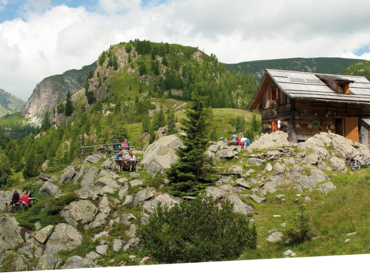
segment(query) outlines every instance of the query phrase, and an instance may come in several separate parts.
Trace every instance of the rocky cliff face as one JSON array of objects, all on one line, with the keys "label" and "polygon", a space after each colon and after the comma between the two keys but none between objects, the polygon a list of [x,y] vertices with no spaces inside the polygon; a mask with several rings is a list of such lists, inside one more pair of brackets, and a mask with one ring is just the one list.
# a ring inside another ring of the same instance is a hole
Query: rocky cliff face
[{"label": "rocky cliff face", "polygon": [[13,113],[18,112],[20,111],[25,102],[17,97],[9,93],[4,90],[0,89],[0,117],[4,116],[4,115]]},{"label": "rocky cliff face", "polygon": [[72,94],[79,90],[83,88],[86,80],[87,74],[92,70],[96,70],[96,61],[93,64],[86,66],[79,70],[71,70],[67,71],[60,75],[56,75],[46,78],[38,84],[36,86],[31,96],[24,105],[22,109],[22,113],[26,115],[26,117],[33,117],[37,115],[43,115],[47,111],[51,111],[58,101],[64,101],[66,97],[69,90]]}]

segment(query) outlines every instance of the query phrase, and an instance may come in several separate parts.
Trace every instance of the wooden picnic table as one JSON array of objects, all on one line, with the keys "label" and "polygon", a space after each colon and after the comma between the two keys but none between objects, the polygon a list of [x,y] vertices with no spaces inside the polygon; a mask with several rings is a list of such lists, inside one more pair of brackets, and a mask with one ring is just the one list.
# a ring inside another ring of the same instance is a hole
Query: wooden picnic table
[{"label": "wooden picnic table", "polygon": [[120,159],[116,160],[115,158],[115,162],[118,168],[119,172],[121,172],[121,168],[122,162],[126,161],[129,163],[127,164],[132,163],[133,163],[133,164],[135,167],[135,171],[137,171],[137,164],[139,160],[132,160]]}]

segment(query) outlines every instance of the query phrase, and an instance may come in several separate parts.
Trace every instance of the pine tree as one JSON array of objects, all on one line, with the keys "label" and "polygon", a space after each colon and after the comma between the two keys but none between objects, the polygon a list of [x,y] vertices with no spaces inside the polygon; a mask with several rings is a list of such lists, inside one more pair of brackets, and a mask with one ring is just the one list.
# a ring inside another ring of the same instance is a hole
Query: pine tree
[{"label": "pine tree", "polygon": [[162,64],[165,64],[163,65],[168,66],[168,62],[166,56],[164,56],[162,60]]},{"label": "pine tree", "polygon": [[207,137],[208,125],[207,114],[204,105],[204,97],[200,94],[201,90],[201,85],[198,84],[195,91],[192,94],[192,101],[186,111],[187,119],[181,119],[182,129],[185,131],[186,135],[180,135],[181,138],[185,147],[179,147],[176,152],[179,158],[177,162],[172,164],[170,168],[165,170],[172,187],[172,193],[177,196],[188,195],[197,195],[201,190],[205,188],[207,183],[211,183],[217,179],[215,175],[210,173],[210,166],[211,162],[208,162],[205,152],[207,147]]},{"label": "pine tree", "polygon": [[150,126],[149,131],[150,136],[149,137],[149,144],[152,144],[155,140],[156,135],[155,132],[155,128],[153,122],[152,123]]},{"label": "pine tree", "polygon": [[117,57],[118,56],[114,55],[113,60],[113,66],[114,70],[118,70],[118,66]]},{"label": "pine tree", "polygon": [[44,116],[43,121],[41,127],[41,131],[46,131],[52,126],[52,122],[50,120],[50,113],[47,111]]},{"label": "pine tree", "polygon": [[2,150],[0,150],[0,189],[6,185],[11,174],[11,168],[10,161]]},{"label": "pine tree", "polygon": [[147,74],[147,70],[146,65],[144,62],[141,66],[140,64],[139,73],[140,76],[145,75]]},{"label": "pine tree", "polygon": [[171,135],[176,133],[177,131],[175,125],[175,116],[173,111],[172,110],[168,110],[167,113],[167,120],[168,130],[167,135]]},{"label": "pine tree", "polygon": [[257,122],[255,113],[253,113],[252,120],[251,124],[253,132],[254,131],[258,131],[258,124]]},{"label": "pine tree", "polygon": [[25,160],[25,164],[24,168],[22,172],[25,179],[28,178],[34,177],[38,175],[38,168],[36,162],[36,158],[35,147],[30,147],[28,154],[26,156]]},{"label": "pine tree", "polygon": [[155,75],[159,75],[159,64],[158,59],[155,63],[154,68],[154,73]]},{"label": "pine tree", "polygon": [[145,115],[142,119],[142,127],[141,131],[144,133],[149,131],[150,127],[150,120],[148,115]]},{"label": "pine tree", "polygon": [[70,92],[68,90],[67,96],[65,108],[65,115],[70,117],[73,112],[74,108],[72,103],[71,96]]}]

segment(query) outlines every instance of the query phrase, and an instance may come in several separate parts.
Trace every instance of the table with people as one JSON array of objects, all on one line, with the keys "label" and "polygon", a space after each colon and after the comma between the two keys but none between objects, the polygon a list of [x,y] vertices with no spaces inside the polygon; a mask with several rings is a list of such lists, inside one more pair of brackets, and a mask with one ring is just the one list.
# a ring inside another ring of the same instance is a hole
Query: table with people
[{"label": "table with people", "polygon": [[23,193],[21,197],[17,189],[13,190],[13,191],[11,195],[11,200],[9,203],[5,203],[9,213],[14,207],[19,207],[23,205],[24,205],[27,207],[29,206],[31,201],[35,201],[37,199],[35,198],[34,198],[31,192],[28,188],[23,189]]},{"label": "table with people", "polygon": [[127,154],[126,155],[124,150],[121,150],[116,156],[116,157],[115,161],[119,168],[119,171],[128,170],[130,173],[132,170],[133,166],[135,166],[135,168],[137,164],[137,160],[135,155],[131,152],[130,152]]},{"label": "table with people", "polygon": [[229,141],[228,137],[227,139],[226,137],[225,141],[223,137],[220,137],[220,141],[227,145],[237,145],[242,147],[243,148],[247,148],[251,143],[249,139],[243,136],[240,139],[237,135],[234,131]]}]

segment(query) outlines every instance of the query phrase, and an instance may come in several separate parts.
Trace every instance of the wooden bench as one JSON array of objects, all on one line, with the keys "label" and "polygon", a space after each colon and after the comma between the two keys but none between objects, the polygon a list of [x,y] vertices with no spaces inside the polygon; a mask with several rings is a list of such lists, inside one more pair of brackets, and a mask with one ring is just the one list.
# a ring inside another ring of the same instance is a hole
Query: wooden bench
[{"label": "wooden bench", "polygon": [[37,198],[33,197],[31,198],[29,198],[29,202],[28,206],[24,201],[19,201],[21,202],[12,205],[12,210],[15,209],[21,209],[22,213],[25,210],[27,210],[34,205],[38,201]]}]

